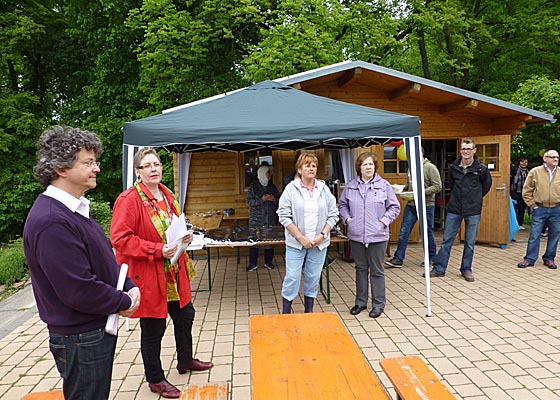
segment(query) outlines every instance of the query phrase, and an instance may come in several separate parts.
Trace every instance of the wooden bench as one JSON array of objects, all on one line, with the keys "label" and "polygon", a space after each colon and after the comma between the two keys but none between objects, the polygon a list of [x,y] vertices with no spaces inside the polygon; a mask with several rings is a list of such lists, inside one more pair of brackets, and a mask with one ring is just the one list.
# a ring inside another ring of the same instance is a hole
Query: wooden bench
[{"label": "wooden bench", "polygon": [[337,314],[329,313],[296,314],[251,316],[250,321],[250,343],[252,400],[358,400],[368,399],[375,400],[389,400],[388,395],[367,361]]},{"label": "wooden bench", "polygon": [[44,392],[40,392],[32,393],[26,395],[21,399],[24,400],[64,400],[63,390],[53,390],[55,391]]},{"label": "wooden bench", "polygon": [[387,376],[394,386],[397,396],[397,400],[454,400],[455,398],[445,385],[443,385],[432,371],[419,357],[413,356],[408,357],[392,358],[387,358],[380,361],[380,365]]},{"label": "wooden bench", "polygon": [[187,386],[182,390],[180,400],[230,400],[230,389],[228,383],[209,383],[203,385],[191,384]]}]

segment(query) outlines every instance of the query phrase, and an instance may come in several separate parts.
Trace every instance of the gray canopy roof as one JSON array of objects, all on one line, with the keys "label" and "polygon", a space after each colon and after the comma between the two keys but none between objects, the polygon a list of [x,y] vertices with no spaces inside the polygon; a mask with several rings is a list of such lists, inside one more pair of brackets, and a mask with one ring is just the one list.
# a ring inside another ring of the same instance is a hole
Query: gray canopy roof
[{"label": "gray canopy roof", "polygon": [[265,81],[213,100],[197,103],[162,114],[126,123],[124,127],[124,145],[163,147],[169,151],[180,152],[223,151],[245,151],[266,148],[285,150],[324,148],[350,148],[390,142],[395,139],[419,136],[419,118],[339,101],[315,95],[272,81]]}]

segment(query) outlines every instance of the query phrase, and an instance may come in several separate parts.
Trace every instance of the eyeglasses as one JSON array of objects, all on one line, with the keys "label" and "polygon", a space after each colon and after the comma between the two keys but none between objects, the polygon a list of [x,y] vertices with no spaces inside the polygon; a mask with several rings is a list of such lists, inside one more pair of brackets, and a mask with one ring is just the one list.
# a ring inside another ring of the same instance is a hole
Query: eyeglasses
[{"label": "eyeglasses", "polygon": [[473,148],[462,148],[459,150],[464,151],[471,151],[475,149]]},{"label": "eyeglasses", "polygon": [[547,158],[558,159],[559,159],[559,156],[546,156]]},{"label": "eyeglasses", "polygon": [[152,162],[154,163],[149,163],[138,166],[137,169],[143,170],[142,169],[160,168],[162,165],[161,163],[157,162]]},{"label": "eyeglasses", "polygon": [[98,161],[92,160],[90,160],[85,162],[82,164],[88,168],[93,168],[95,167],[100,168],[100,164],[102,164]]}]

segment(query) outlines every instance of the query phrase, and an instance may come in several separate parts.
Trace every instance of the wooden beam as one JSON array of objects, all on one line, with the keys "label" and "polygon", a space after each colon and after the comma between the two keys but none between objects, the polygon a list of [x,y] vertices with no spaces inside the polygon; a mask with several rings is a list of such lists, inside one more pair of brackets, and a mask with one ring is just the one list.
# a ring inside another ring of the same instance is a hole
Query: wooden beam
[{"label": "wooden beam", "polygon": [[473,99],[465,99],[456,102],[445,104],[440,107],[440,114],[444,114],[456,111],[467,109],[476,109],[478,106],[478,101]]},{"label": "wooden beam", "polygon": [[358,67],[348,71],[346,71],[342,77],[338,79],[338,86],[339,88],[343,88],[347,86],[353,81],[362,77],[362,68]]},{"label": "wooden beam", "polygon": [[513,129],[518,131],[525,128],[527,122],[528,122],[534,118],[529,115],[516,115],[518,116],[496,118],[492,120],[493,130],[509,130]]},{"label": "wooden beam", "polygon": [[390,93],[389,99],[393,101],[399,98],[413,94],[416,94],[420,92],[422,86],[420,84],[412,82],[412,83],[403,86],[397,89]]}]

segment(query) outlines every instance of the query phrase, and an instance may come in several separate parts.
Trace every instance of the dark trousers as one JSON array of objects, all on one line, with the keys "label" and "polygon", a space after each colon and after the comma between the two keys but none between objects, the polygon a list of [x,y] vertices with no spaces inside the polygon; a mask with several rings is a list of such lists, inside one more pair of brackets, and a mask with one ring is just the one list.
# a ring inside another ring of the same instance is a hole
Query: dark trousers
[{"label": "dark trousers", "polygon": [[[150,383],[160,383],[165,377],[161,362],[161,343],[166,327],[167,320],[162,318],[140,318],[141,336],[141,352],[144,365],[146,380]],[[188,365],[192,360],[192,329],[195,312],[192,302],[180,309],[178,301],[168,302],[168,312],[173,322],[178,364],[183,365]]]},{"label": "dark trousers", "polygon": [[[249,265],[257,265],[258,262],[259,248],[258,246],[251,246],[249,252]],[[273,263],[272,262],[274,254],[274,248],[271,246],[267,246],[264,248],[264,252],[265,264],[269,265]]]},{"label": "dark trousers", "polygon": [[350,241],[352,252],[354,258],[356,274],[356,293],[355,304],[361,306],[367,307],[368,303],[368,292],[371,287],[372,304],[374,308],[384,309],[386,302],[386,290],[384,268],[383,264],[384,260],[384,256],[387,246],[387,242],[370,243],[367,247],[362,243],[354,241]]},{"label": "dark trousers", "polygon": [[115,350],[117,337],[106,333],[102,327],[93,331],[68,336],[49,333],[49,346],[55,360],[57,368],[63,380],[63,391],[65,400],[105,400],[109,398]]},{"label": "dark trousers", "polygon": [[516,218],[519,226],[522,226],[523,224],[525,212],[527,208],[527,204],[524,201],[522,197],[522,193],[512,192],[511,194],[512,200],[513,198],[516,202],[515,207],[514,206],[516,213]]}]

